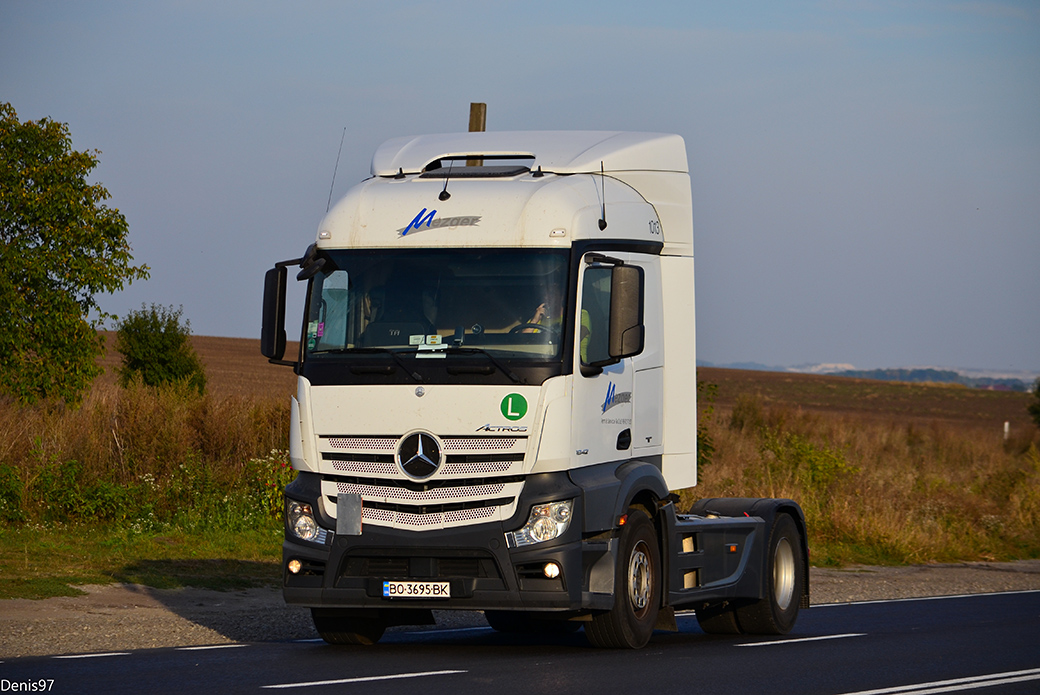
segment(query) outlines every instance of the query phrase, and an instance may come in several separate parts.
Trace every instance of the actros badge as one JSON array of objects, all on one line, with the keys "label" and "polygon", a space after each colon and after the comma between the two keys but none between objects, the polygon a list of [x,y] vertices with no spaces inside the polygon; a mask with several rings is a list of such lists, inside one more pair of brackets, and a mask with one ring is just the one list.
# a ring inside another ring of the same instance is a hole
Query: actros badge
[{"label": "actros badge", "polygon": [[417,480],[422,480],[430,477],[438,470],[442,463],[441,447],[439,442],[433,435],[426,432],[414,432],[404,436],[398,443],[396,457],[397,463],[406,475]]}]

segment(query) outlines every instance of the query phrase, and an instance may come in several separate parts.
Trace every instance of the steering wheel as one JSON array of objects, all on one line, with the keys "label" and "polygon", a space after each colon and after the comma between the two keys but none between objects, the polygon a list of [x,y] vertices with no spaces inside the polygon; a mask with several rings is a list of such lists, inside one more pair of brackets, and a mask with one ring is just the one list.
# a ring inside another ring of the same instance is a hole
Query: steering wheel
[{"label": "steering wheel", "polygon": [[547,333],[549,338],[552,339],[558,334],[558,330],[556,328],[540,324],[532,323],[521,323],[510,329],[509,334],[514,334],[523,332],[527,329],[533,329],[539,331],[543,331]]}]

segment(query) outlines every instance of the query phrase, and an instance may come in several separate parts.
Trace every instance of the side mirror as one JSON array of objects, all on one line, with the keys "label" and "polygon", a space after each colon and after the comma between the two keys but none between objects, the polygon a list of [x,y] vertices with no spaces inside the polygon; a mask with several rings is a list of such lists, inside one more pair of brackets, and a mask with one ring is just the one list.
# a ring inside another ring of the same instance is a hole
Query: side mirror
[{"label": "side mirror", "polygon": [[285,266],[278,266],[266,271],[263,304],[263,318],[261,338],[261,353],[266,357],[273,360],[281,360],[284,355],[286,344],[285,315],[287,272]]},{"label": "side mirror", "polygon": [[643,351],[645,330],[643,324],[644,282],[644,272],[641,267],[628,265],[618,265],[613,268],[611,278],[610,326],[608,350],[612,359],[619,359],[636,355]]}]

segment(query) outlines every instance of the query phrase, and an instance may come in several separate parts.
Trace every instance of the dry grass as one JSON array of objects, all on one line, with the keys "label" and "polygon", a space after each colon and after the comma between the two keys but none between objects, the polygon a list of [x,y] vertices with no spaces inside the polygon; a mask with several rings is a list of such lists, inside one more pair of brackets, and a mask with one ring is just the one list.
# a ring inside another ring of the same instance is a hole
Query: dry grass
[{"label": "dry grass", "polygon": [[[687,498],[719,496],[779,496],[799,500],[808,515],[814,564],[889,563],[1040,557],[1040,437],[1026,414],[1027,394],[801,375],[705,369],[698,376],[719,386],[715,412],[702,420],[717,450],[700,472],[700,486],[683,494]],[[290,368],[270,365],[260,355],[256,340],[192,337],[207,371],[208,391],[203,397],[174,389],[118,388],[111,368],[119,356],[109,354],[104,363],[109,368],[79,408],[43,407],[24,409],[0,401],[0,518],[31,524],[99,521],[168,532],[169,527],[264,526],[262,510],[277,509],[285,456],[268,456],[272,449],[284,449],[288,434],[288,401],[295,388],[295,376]],[[1011,422],[1011,439],[1003,441],[1004,422]]]},{"label": "dry grass", "polygon": [[106,370],[77,409],[53,403],[25,409],[9,401],[0,401],[0,519],[39,522],[99,520],[134,523],[185,522],[185,514],[194,515],[192,523],[202,522],[211,515],[202,508],[216,499],[230,499],[240,513],[244,505],[257,512],[270,505],[268,488],[279,476],[283,456],[270,457],[271,451],[285,449],[288,436],[289,397],[295,390],[295,376],[289,368],[270,365],[259,354],[258,341],[203,337],[192,338],[207,370],[208,390],[202,397],[186,388],[117,387],[115,369],[119,355],[108,354],[103,361]]},{"label": "dry grass", "polygon": [[[699,486],[683,495],[688,498],[722,496],[778,496],[798,500],[807,514],[814,564],[881,563],[1010,559],[1040,556],[1040,436],[1025,414],[1026,396],[1016,394],[850,380],[768,374],[752,383],[753,372],[728,381],[729,374],[704,374],[700,377],[721,376],[719,404],[706,426],[717,448],[713,461],[701,469]],[[1013,421],[1013,437],[1003,440],[1003,421]]]}]

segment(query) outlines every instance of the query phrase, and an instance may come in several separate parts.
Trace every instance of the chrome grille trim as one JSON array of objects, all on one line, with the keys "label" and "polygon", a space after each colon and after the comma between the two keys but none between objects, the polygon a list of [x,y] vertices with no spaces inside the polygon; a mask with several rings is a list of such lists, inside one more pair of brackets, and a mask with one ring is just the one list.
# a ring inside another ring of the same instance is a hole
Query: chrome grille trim
[{"label": "chrome grille trim", "polygon": [[465,498],[496,496],[501,494],[507,484],[501,483],[456,487],[443,487],[420,491],[414,491],[398,487],[336,482],[337,493],[358,494],[365,498],[380,498],[389,500],[406,502],[458,500]]},{"label": "chrome grille trim", "polygon": [[524,458],[529,438],[521,436],[447,436],[439,437],[446,460],[424,489],[419,488],[401,470],[394,459],[401,437],[383,434],[374,436],[354,435],[321,435],[317,442],[324,477],[321,485],[327,511],[336,517],[335,500],[338,494],[359,494],[362,499],[362,519],[365,524],[414,530],[462,526],[509,518],[515,512],[523,486]]}]

